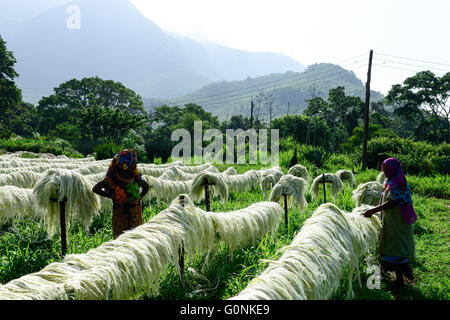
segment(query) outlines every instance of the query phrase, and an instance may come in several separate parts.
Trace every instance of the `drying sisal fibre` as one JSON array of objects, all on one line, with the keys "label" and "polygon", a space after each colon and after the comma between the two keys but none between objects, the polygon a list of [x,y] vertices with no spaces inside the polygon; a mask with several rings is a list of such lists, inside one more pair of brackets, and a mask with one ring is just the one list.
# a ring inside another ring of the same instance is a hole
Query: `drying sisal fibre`
[{"label": "drying sisal fibre", "polygon": [[271,192],[270,197],[270,201],[279,202],[284,200],[284,195],[287,195],[287,203],[290,208],[294,204],[298,205],[302,212],[307,205],[307,202],[305,197],[305,193],[307,189],[307,182],[305,179],[289,174],[282,176],[280,180],[276,183]]},{"label": "drying sisal fibre", "polygon": [[357,208],[358,207],[364,204],[368,205],[377,206],[380,202],[383,193],[383,189],[384,189],[383,185],[376,181],[371,181],[361,184],[359,184],[356,189],[352,193],[352,198],[355,200]]},{"label": "drying sisal fibre", "polygon": [[14,219],[26,217],[33,217],[41,215],[39,208],[36,204],[32,189],[26,189],[20,188],[13,186],[0,186],[0,224],[3,224],[9,221],[9,219]]},{"label": "drying sisal fibre", "polygon": [[310,179],[307,168],[302,165],[298,164],[297,164],[288,169],[288,174],[290,174],[304,179],[307,181],[311,180]]},{"label": "drying sisal fibre", "polygon": [[329,300],[339,287],[347,267],[349,266],[347,298],[352,296],[352,283],[354,270],[358,268],[359,261],[370,249],[374,248],[378,239],[381,223],[377,217],[366,218],[361,215],[370,206],[360,207],[349,213],[339,210],[335,205],[328,203],[320,206],[305,222],[301,229],[294,238],[291,244],[281,249],[282,256],[276,261],[269,261],[269,266],[259,275],[250,282],[247,287],[230,300]]},{"label": "drying sisal fibre", "polygon": [[351,171],[347,170],[338,170],[336,173],[336,174],[344,183],[345,179],[349,184],[352,189],[356,184],[356,181],[354,175]]},{"label": "drying sisal fibre", "polygon": [[59,202],[51,202],[51,199],[56,199],[61,202],[65,197],[67,199],[66,206],[66,219],[69,228],[70,220],[77,219],[86,230],[90,226],[93,216],[98,213],[100,205],[99,199],[92,191],[92,184],[80,174],[76,172],[64,169],[50,169],[44,173],[42,177],[36,184],[33,189],[33,193],[40,208],[47,212],[41,217],[50,235],[54,235],[58,231],[60,224]]},{"label": "drying sisal fibre", "polygon": [[377,182],[383,185],[385,184],[387,179],[383,171],[381,171],[378,175],[376,179]]},{"label": "drying sisal fibre", "polygon": [[223,178],[225,176],[222,174],[218,174],[210,172],[202,172],[197,174],[193,180],[191,189],[190,194],[194,201],[198,201],[205,198],[205,184],[214,184],[208,188],[212,191],[211,194],[213,196],[220,197],[221,201],[225,204],[228,200],[228,196],[229,194],[228,187]]},{"label": "drying sisal fibre", "polygon": [[339,191],[343,190],[343,183],[341,179],[336,175],[332,173],[326,173],[322,174],[321,174],[314,179],[311,187],[310,192],[312,196],[314,199],[318,197],[319,191],[320,182],[324,181],[323,180],[323,175],[325,176],[325,181],[331,183],[332,185],[332,197],[334,200]]}]

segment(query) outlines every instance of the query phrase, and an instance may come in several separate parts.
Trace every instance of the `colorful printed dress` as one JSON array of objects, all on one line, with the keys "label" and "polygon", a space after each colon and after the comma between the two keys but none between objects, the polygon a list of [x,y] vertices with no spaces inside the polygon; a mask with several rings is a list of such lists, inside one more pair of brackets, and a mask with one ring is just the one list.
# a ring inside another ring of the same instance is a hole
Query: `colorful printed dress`
[{"label": "colorful printed dress", "polygon": [[[133,229],[143,223],[142,210],[140,203],[141,198],[149,191],[149,185],[143,179],[136,166],[137,161],[136,150],[126,149],[114,156],[107,173],[104,179],[94,186],[93,191],[101,196],[111,198],[113,202],[113,208],[112,225],[114,240],[127,230]],[[141,194],[140,188],[144,189]]]},{"label": "colorful printed dress", "polygon": [[103,185],[111,194],[113,202],[113,207],[112,226],[114,239],[116,238],[125,231],[135,228],[143,223],[142,213],[142,209],[140,205],[140,189],[145,187],[142,179],[138,180],[133,177],[132,179],[126,180],[117,176],[117,179],[111,179],[108,175],[103,181]]}]

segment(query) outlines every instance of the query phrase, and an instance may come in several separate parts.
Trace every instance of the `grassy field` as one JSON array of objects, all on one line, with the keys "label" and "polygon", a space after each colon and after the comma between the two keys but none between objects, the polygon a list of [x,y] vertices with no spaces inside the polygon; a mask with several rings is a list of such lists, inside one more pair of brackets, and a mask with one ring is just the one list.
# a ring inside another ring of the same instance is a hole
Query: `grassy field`
[{"label": "grassy field", "polygon": [[[418,218],[414,226],[416,250],[416,259],[411,263],[416,279],[412,285],[407,284],[402,291],[393,291],[389,281],[383,279],[381,289],[369,290],[366,285],[367,273],[365,260],[361,261],[360,267],[362,288],[355,279],[353,286],[355,294],[354,299],[431,299],[450,300],[450,282],[448,278],[450,262],[450,222],[450,180],[448,176],[423,177],[407,176],[413,192],[413,199]],[[171,265],[161,277],[159,293],[153,297],[138,291],[132,299],[226,299],[235,295],[245,288],[249,281],[263,271],[268,264],[267,260],[277,260],[280,255],[279,249],[289,244],[300,229],[303,223],[322,202],[321,198],[312,202],[309,192],[306,196],[309,205],[301,214],[298,209],[290,210],[288,227],[281,223],[276,233],[263,239],[257,246],[240,248],[231,253],[223,244],[218,251],[207,255],[198,255],[185,261],[185,270],[182,282]],[[26,274],[38,271],[50,263],[61,260],[59,235],[49,239],[45,229],[35,221],[27,219],[13,221],[0,229],[0,283],[5,283]],[[82,253],[112,239],[111,222],[111,212],[104,212],[95,217],[88,232],[84,232],[78,224],[72,224],[68,234],[68,253]],[[246,207],[255,202],[265,200],[259,189],[240,193],[231,193],[227,203],[223,204],[218,201],[212,201],[212,211],[229,211]],[[345,190],[336,199],[335,204],[343,210],[351,211],[356,206],[351,196],[351,188],[345,185]],[[321,170],[306,164],[313,176],[323,172],[335,172],[344,167],[340,158],[331,160],[327,166]],[[144,208],[144,222],[166,208],[169,204],[152,202],[150,207]],[[368,170],[356,175],[357,184],[375,180],[378,170]],[[344,277],[340,290],[334,295],[333,299],[345,299],[348,280]],[[241,165],[236,167],[240,174],[255,166]],[[224,170],[227,165],[218,165],[219,170]],[[196,205],[205,208],[204,202]],[[331,186],[327,193],[331,195]],[[287,172],[286,167],[282,169]]]}]

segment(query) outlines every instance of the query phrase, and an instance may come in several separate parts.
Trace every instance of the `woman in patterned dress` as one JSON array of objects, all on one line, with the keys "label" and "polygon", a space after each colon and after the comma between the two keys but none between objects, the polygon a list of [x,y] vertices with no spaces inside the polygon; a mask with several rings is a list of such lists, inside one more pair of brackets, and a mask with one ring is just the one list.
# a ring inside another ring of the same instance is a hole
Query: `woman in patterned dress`
[{"label": "woman in patterned dress", "polygon": [[[137,169],[137,158],[136,151],[131,149],[125,149],[115,155],[110,165],[107,173],[104,179],[98,183],[93,188],[93,192],[101,196],[107,197],[113,199],[113,205],[112,226],[114,240],[125,231],[135,228],[143,223],[141,200],[146,195],[149,190],[149,186],[142,178],[142,176]],[[139,191],[142,187],[142,192]]]},{"label": "woman in patterned dress", "polygon": [[410,280],[414,279],[412,271],[408,261],[415,258],[415,248],[412,224],[418,219],[413,206],[410,189],[399,161],[395,158],[389,158],[383,162],[381,168],[387,178],[381,200],[380,205],[365,212],[364,216],[369,217],[377,212],[382,212],[382,227],[378,249],[380,256],[382,271],[395,271],[397,280],[397,286],[400,287],[404,286],[403,275]]}]

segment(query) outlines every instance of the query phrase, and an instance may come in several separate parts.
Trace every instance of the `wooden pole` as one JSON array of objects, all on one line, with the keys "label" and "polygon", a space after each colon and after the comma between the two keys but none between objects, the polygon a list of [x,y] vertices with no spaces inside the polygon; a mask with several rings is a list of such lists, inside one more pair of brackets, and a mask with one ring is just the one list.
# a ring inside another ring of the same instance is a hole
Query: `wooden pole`
[{"label": "wooden pole", "polygon": [[60,201],[60,218],[61,238],[61,242],[62,252],[62,256],[66,256],[65,255],[67,251],[66,228],[65,213],[65,208],[66,200],[68,200],[64,198],[63,201]]},{"label": "wooden pole", "polygon": [[287,199],[287,195],[285,194],[283,194],[284,198],[284,203],[285,219],[285,225],[288,226],[288,210]]},{"label": "wooden pole", "polygon": [[210,197],[209,186],[207,183],[205,186],[205,195],[206,209],[207,211],[211,211]]},{"label": "wooden pole", "polygon": [[211,206],[210,193],[209,186],[211,186],[216,185],[213,183],[206,183],[201,185],[205,187],[205,199],[206,209],[207,211],[211,211]]},{"label": "wooden pole", "polygon": [[[184,257],[185,253],[184,244],[183,242],[182,245],[179,251],[179,260],[180,274],[180,278],[181,282],[183,282],[184,268]],[[185,201],[184,196],[180,196],[179,198],[179,202],[182,207],[184,208],[185,206]]]},{"label": "wooden pole", "polygon": [[50,201],[53,202],[59,202],[60,210],[60,224],[61,244],[61,253],[64,257],[67,252],[67,240],[66,227],[65,210],[67,198],[63,198],[62,202],[61,200],[60,202],[58,198],[51,198]]},{"label": "wooden pole", "polygon": [[251,99],[251,107],[250,122],[250,128],[253,128],[253,116],[254,106],[253,99]]},{"label": "wooden pole", "polygon": [[370,89],[371,73],[373,50],[370,50],[369,61],[367,76],[366,89],[365,103],[364,118],[364,128],[363,149],[362,166],[362,170],[366,170],[367,166],[367,146],[369,127],[369,116],[370,94]]},{"label": "wooden pole", "polygon": [[324,172],[322,178],[323,182],[322,180],[323,186],[324,202],[324,203],[328,202],[326,200],[326,182],[324,174]]}]

